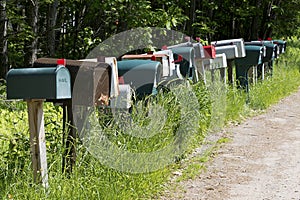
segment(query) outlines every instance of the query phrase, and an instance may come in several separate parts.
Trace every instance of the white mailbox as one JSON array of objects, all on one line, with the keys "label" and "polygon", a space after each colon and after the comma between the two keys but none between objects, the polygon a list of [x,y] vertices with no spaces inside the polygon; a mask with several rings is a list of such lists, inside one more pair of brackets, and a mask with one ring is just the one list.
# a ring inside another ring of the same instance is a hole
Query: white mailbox
[{"label": "white mailbox", "polygon": [[216,51],[216,54],[220,54],[224,53],[226,54],[226,58],[229,59],[234,59],[238,57],[239,56],[238,51],[238,49],[236,45],[230,45],[226,46],[219,46],[215,47]]},{"label": "white mailbox", "polygon": [[226,84],[226,76],[227,72],[226,71],[227,65],[227,61],[226,54],[224,53],[220,54],[216,54],[216,57],[213,59],[205,59],[203,60],[203,64],[205,69],[210,71],[211,75],[211,81],[214,82],[215,80],[215,72],[219,71],[220,75],[220,79]]},{"label": "white mailbox", "polygon": [[174,61],[174,56],[172,50],[163,50],[161,51],[153,52],[153,55],[161,55],[159,54],[167,55],[163,58],[162,58],[163,72],[163,77],[170,77],[174,75],[176,70],[176,67]]},{"label": "white mailbox", "polygon": [[227,66],[226,54],[224,53],[220,54],[216,54],[216,58],[212,59],[205,59],[203,62],[206,69],[214,70],[215,69],[226,68]]},{"label": "white mailbox", "polygon": [[242,38],[238,39],[230,39],[226,40],[216,41],[211,42],[211,44],[217,47],[221,46],[236,45],[238,50],[238,56],[236,57],[245,57],[246,55],[244,40],[245,39]]}]

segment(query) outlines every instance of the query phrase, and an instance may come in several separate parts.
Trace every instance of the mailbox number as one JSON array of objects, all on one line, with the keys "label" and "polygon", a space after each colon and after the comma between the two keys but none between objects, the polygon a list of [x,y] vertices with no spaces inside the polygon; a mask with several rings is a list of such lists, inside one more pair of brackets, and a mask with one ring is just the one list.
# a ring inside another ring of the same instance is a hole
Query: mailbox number
[{"label": "mailbox number", "polygon": [[61,78],[60,77],[59,82],[67,83],[67,79],[65,78]]}]

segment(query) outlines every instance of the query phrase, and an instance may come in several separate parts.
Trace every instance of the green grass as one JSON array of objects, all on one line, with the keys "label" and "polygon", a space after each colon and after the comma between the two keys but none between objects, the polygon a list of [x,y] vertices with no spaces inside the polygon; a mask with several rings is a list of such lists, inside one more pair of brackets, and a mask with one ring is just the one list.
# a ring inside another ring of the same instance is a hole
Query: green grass
[{"label": "green grass", "polygon": [[[300,75],[299,71],[300,59],[299,41],[288,41],[288,51],[277,60],[274,66],[273,76],[255,85],[250,87],[249,104],[245,103],[248,95],[243,91],[230,86],[218,85],[210,85],[208,89],[201,83],[191,86],[198,101],[197,105],[187,105],[192,109],[197,108],[196,112],[197,122],[186,120],[191,117],[191,113],[181,113],[185,100],[182,96],[176,97],[171,95],[159,96],[144,107],[134,111],[133,121],[141,127],[155,126],[164,119],[155,116],[149,118],[152,106],[158,106],[167,112],[165,124],[162,128],[156,128],[151,138],[136,138],[119,130],[117,124],[113,121],[106,121],[109,125],[105,125],[107,137],[118,147],[131,152],[151,152],[167,146],[175,140],[179,128],[183,123],[187,131],[191,130],[190,139],[183,153],[174,157],[174,163],[153,172],[143,173],[129,173],[118,171],[100,163],[98,159],[91,155],[79,141],[77,149],[77,163],[73,174],[68,177],[61,173],[61,156],[64,151],[62,140],[62,113],[60,107],[56,107],[49,103],[44,103],[48,166],[49,168],[49,178],[50,190],[45,192],[41,186],[32,183],[32,175],[29,145],[29,135],[27,117],[26,103],[19,101],[5,101],[5,85],[0,86],[0,198],[5,199],[146,199],[155,198],[164,190],[174,171],[181,170],[183,175],[178,180],[184,180],[194,178],[205,169],[204,163],[211,159],[215,146],[208,150],[203,156],[196,158],[190,163],[182,158],[188,158],[188,154],[192,152],[194,148],[201,146],[206,135],[220,129],[233,121],[241,121],[262,111],[298,89],[300,84]],[[215,145],[228,142],[228,138],[220,138]],[[152,122],[153,118],[157,120]]]}]

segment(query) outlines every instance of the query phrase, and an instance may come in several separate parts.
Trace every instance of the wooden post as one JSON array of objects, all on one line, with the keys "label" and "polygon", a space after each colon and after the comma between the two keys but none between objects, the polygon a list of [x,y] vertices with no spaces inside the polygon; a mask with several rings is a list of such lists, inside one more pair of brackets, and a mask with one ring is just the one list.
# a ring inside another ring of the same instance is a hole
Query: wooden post
[{"label": "wooden post", "polygon": [[[69,126],[67,131],[66,132],[66,128],[64,128],[64,135],[67,133],[68,135],[66,139],[66,142],[64,141],[66,144],[66,149],[63,156],[62,161],[62,169],[63,173],[71,174],[76,163],[76,138],[77,138],[75,125],[74,123],[72,105],[72,100],[68,100],[64,105],[65,109],[64,113],[65,121]],[[66,126],[66,125],[67,124],[63,125]]]},{"label": "wooden post", "polygon": [[226,73],[226,69],[228,68],[220,68],[220,74],[221,78],[220,76],[221,80],[222,82],[223,80],[224,84],[226,84],[226,77],[227,79],[226,75],[227,77]]},{"label": "wooden post", "polygon": [[28,112],[29,125],[30,131],[30,141],[32,161],[33,171],[33,176],[34,182],[41,182],[44,187],[48,189],[48,176],[47,169],[46,146],[44,126],[43,100],[27,100]]},{"label": "wooden post", "polygon": [[227,60],[227,64],[228,74],[228,80],[229,84],[233,84],[233,60]]}]

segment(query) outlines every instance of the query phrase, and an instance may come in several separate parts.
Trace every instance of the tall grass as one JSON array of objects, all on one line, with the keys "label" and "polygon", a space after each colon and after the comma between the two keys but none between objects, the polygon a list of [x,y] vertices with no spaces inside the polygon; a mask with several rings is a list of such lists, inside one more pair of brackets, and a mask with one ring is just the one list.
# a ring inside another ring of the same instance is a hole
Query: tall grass
[{"label": "tall grass", "polygon": [[[62,140],[62,113],[60,108],[54,106],[50,103],[45,103],[44,107],[47,142],[47,155],[49,171],[49,181],[50,187],[47,192],[39,185],[33,184],[29,146],[29,136],[26,106],[25,102],[5,101],[5,86],[0,87],[0,179],[0,198],[5,199],[144,199],[155,198],[165,187],[174,170],[180,167],[180,159],[200,145],[209,129],[218,128],[231,121],[239,121],[255,113],[264,109],[277,102],[282,98],[297,90],[300,84],[300,75],[299,71],[300,59],[299,41],[288,41],[288,51],[275,62],[273,77],[268,77],[254,86],[250,86],[249,103],[246,103],[247,94],[243,91],[231,86],[213,85],[207,88],[204,84],[198,83],[192,86],[198,102],[197,111],[198,121],[195,130],[186,149],[181,158],[174,159],[174,163],[156,171],[147,173],[126,173],[105,166],[96,158],[90,154],[80,142],[77,148],[77,160],[74,172],[69,177],[61,173],[61,156],[64,151]],[[172,142],[179,125],[182,119],[178,115],[180,111],[180,99],[174,101],[174,96],[160,96],[151,102],[157,103],[168,112],[165,125],[162,129],[154,129],[158,132],[151,139],[137,139],[114,129],[106,135],[119,147],[135,152],[150,152],[162,148]],[[135,123],[146,127],[150,123],[148,118],[151,111],[151,105],[143,103],[146,107],[139,111],[133,111]],[[114,127],[112,120],[110,127]],[[156,117],[158,121],[163,119]]]}]

